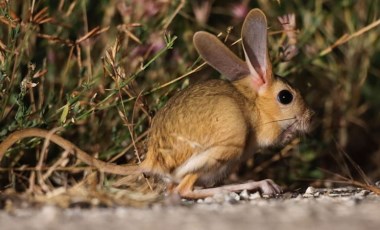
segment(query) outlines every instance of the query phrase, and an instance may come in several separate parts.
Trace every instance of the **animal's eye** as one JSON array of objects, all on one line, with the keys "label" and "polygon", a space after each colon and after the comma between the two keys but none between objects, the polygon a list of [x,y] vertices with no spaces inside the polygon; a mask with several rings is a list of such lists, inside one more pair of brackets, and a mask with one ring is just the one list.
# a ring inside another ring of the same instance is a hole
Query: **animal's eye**
[{"label": "animal's eye", "polygon": [[278,93],[277,98],[277,100],[282,104],[286,105],[292,102],[293,98],[293,97],[292,93],[288,90],[282,90]]}]

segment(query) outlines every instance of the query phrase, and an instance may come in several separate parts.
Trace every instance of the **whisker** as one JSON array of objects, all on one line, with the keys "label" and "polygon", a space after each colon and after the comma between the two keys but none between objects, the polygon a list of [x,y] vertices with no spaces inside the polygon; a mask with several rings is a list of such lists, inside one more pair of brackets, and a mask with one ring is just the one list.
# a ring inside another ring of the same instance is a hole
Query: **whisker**
[{"label": "whisker", "polygon": [[[276,120],[270,121],[262,124],[260,125],[265,125],[270,124],[275,122],[286,121],[292,120],[295,119],[296,120],[295,123],[297,121],[296,117],[291,117],[293,118],[288,118]],[[257,125],[256,127],[258,127]]]},{"label": "whisker", "polygon": [[280,137],[282,135],[287,131],[294,125],[298,122],[297,121],[296,119],[294,122],[289,125],[286,129],[282,130],[282,132],[280,133]]}]

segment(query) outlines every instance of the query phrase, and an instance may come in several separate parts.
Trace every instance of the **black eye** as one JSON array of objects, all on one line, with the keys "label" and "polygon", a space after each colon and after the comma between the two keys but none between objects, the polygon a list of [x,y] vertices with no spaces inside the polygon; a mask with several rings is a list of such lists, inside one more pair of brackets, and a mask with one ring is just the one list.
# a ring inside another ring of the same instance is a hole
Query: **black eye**
[{"label": "black eye", "polygon": [[278,93],[277,98],[277,100],[282,104],[286,105],[292,102],[293,98],[293,97],[292,93],[288,90],[282,90]]}]

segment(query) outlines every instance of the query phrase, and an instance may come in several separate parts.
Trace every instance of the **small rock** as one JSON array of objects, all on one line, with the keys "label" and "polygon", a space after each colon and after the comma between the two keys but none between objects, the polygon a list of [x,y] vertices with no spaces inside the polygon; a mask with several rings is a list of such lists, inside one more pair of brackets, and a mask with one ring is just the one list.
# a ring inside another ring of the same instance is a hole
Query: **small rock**
[{"label": "small rock", "polygon": [[212,197],[207,197],[204,199],[204,203],[209,203],[207,204],[214,203],[215,203],[215,199]]},{"label": "small rock", "polygon": [[380,181],[376,181],[378,182],[375,182],[375,187],[376,185],[379,189],[380,187]]},{"label": "small rock", "polygon": [[292,199],[296,200],[300,200],[304,197],[300,194],[297,195],[297,196]]},{"label": "small rock", "polygon": [[[196,201],[198,200],[185,199],[181,199],[181,202],[179,204],[182,205],[192,205],[198,202]],[[170,202],[169,205],[168,204],[168,203],[163,203],[167,206],[172,205],[170,206],[174,206],[179,205],[175,203],[170,204]]]},{"label": "small rock", "polygon": [[243,200],[248,200],[250,196],[250,195],[247,190],[243,190],[240,194],[240,198],[245,199]]},{"label": "small rock", "polygon": [[303,196],[303,198],[312,198],[315,196],[312,194],[306,194],[306,192]]},{"label": "small rock", "polygon": [[295,193],[290,192],[286,192],[284,193],[276,196],[280,197],[280,195],[282,199],[289,199],[293,198],[297,196]]},{"label": "small rock", "polygon": [[310,186],[306,189],[305,194],[313,194],[317,191],[316,190],[314,187]]},{"label": "small rock", "polygon": [[367,196],[370,192],[367,190],[362,190],[354,195],[356,196],[354,197],[359,197],[357,196],[362,197]]},{"label": "small rock", "polygon": [[339,197],[340,195],[341,194],[333,193],[329,193],[328,196],[331,197]]},{"label": "small rock", "polygon": [[238,194],[234,192],[230,193],[231,198],[232,198],[237,201],[240,201],[240,197],[239,194]]},{"label": "small rock", "polygon": [[225,195],[225,201],[229,203],[234,204],[238,202],[239,200],[240,202],[240,196],[236,193],[232,192],[230,193]]},{"label": "small rock", "polygon": [[252,200],[261,199],[261,196],[259,192],[254,192],[256,193],[253,193],[249,195],[249,199]]},{"label": "small rock", "polygon": [[273,195],[266,194],[262,194],[262,198],[268,199],[273,197]]},{"label": "small rock", "polygon": [[204,200],[203,199],[199,199],[198,198],[197,203],[202,204],[200,203],[204,203]]},{"label": "small rock", "polygon": [[357,189],[356,187],[348,186],[344,187],[342,187],[333,189],[334,192],[339,193],[346,195],[352,194],[351,193],[356,191]]},{"label": "small rock", "polygon": [[315,192],[316,194],[316,189],[313,187],[309,186],[306,190],[304,194],[303,195],[304,198],[310,198],[314,197]]}]

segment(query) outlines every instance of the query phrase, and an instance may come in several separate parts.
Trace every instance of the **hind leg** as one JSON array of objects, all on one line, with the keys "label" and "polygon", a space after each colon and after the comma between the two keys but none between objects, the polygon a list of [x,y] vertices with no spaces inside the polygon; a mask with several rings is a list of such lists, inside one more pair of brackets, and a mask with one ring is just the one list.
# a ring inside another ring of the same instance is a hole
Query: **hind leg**
[{"label": "hind leg", "polygon": [[[198,175],[194,173],[190,173],[192,174],[187,174],[174,189],[170,190],[176,194],[179,194],[181,197],[186,198],[190,198],[191,195],[193,191],[194,185],[198,179]],[[192,198],[195,199],[196,199],[196,197]]]},{"label": "hind leg", "polygon": [[196,182],[198,178],[198,174],[187,174],[181,181],[174,190],[175,193],[179,194],[182,198],[195,199],[199,199],[211,196],[212,196],[218,191],[214,191],[214,189],[201,189],[193,190],[195,182]]}]

